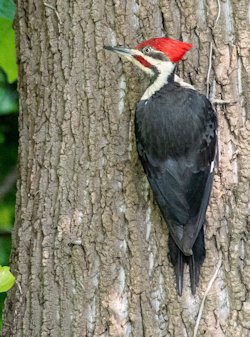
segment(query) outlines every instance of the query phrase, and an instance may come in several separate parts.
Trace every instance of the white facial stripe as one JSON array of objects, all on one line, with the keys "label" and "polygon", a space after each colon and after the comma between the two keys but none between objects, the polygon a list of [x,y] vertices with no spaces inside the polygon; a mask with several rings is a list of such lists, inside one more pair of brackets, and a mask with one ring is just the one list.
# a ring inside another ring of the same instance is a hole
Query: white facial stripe
[{"label": "white facial stripe", "polygon": [[148,99],[156,92],[167,83],[169,75],[173,72],[175,65],[174,63],[163,61],[157,60],[157,64],[154,65],[157,69],[159,73],[159,74],[153,83],[147,89],[143,95],[141,99],[144,100]]},{"label": "white facial stripe", "polygon": [[[150,97],[157,91],[165,84],[167,83],[168,76],[173,72],[175,66],[176,65],[169,61],[164,61],[145,55],[140,51],[135,49],[131,50],[133,56],[139,56],[145,59],[146,61],[157,69],[159,74],[158,75],[156,79],[152,85],[148,87],[141,99],[144,100],[148,99]],[[129,58],[133,63],[139,67],[144,71],[150,75],[154,77],[155,73],[151,68],[146,67],[134,58]]]},{"label": "white facial stripe", "polygon": [[161,59],[156,59],[150,56],[145,55],[143,54],[144,59],[146,59],[149,63],[158,68],[158,66],[162,66],[160,65],[167,62],[165,59],[165,61],[159,60]]},{"label": "white facial stripe", "polygon": [[[140,62],[133,57],[132,57],[131,61],[140,68],[144,71],[151,76],[154,76],[154,74],[153,70],[145,66]],[[146,59],[145,55],[143,53],[136,49],[132,49],[134,50],[131,50],[133,56],[139,56],[145,59]],[[148,63],[152,64],[151,62]]]},{"label": "white facial stripe", "polygon": [[[168,76],[173,72],[175,65],[175,64],[169,61],[164,61],[145,55],[140,51],[136,49],[132,49],[134,50],[131,50],[133,56],[135,55],[138,56],[142,57],[149,63],[158,70],[159,74],[153,84],[148,88],[147,89],[141,99],[145,100],[149,98],[165,84],[167,83]],[[126,57],[127,56],[123,55],[124,56],[130,61],[149,75],[154,77],[155,73],[152,69],[145,67],[145,66],[133,57],[130,56]],[[175,74],[174,80],[177,82],[182,86],[186,88],[194,89],[194,88],[191,84],[184,82],[181,78],[176,75]]]},{"label": "white facial stripe", "polygon": [[133,62],[131,63],[133,63],[149,75],[152,76],[154,76],[154,71],[151,69],[145,66],[137,60],[134,58],[133,58],[129,60]]},{"label": "white facial stripe", "polygon": [[[133,57],[134,56],[128,55],[129,56],[123,55],[124,59],[125,58],[134,64],[148,74],[148,75],[153,76],[154,74],[153,70],[149,69],[151,68],[146,67]],[[146,57],[138,50],[134,50],[136,49],[132,50],[131,49],[132,55],[135,55],[140,56],[144,58]]]},{"label": "white facial stripe", "polygon": [[[150,56],[148,56],[144,54],[140,51],[136,49],[132,49],[134,50],[131,50],[133,56],[139,56],[146,60],[148,63],[155,67],[161,72],[162,65],[164,68],[164,65],[168,62],[157,59],[156,59]],[[143,69],[150,69],[144,66],[138,61],[136,61],[142,65]]]}]

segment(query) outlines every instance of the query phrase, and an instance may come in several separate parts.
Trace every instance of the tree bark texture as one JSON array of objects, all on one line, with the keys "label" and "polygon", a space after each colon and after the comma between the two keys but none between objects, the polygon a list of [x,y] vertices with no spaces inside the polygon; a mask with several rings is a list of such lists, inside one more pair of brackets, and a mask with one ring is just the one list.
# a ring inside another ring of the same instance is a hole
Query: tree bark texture
[{"label": "tree bark texture", "polygon": [[[141,337],[194,337],[194,327],[203,296],[221,258],[222,262],[218,275],[207,296],[202,313],[197,336],[238,337],[250,336],[250,271],[249,208],[250,149],[249,82],[250,67],[249,54],[250,39],[249,28],[250,13],[248,0],[127,0],[47,0],[18,0],[17,5],[16,29],[19,71],[20,119],[19,173],[15,226],[13,235],[12,270],[18,279],[16,285],[9,293],[5,308],[3,337]],[[168,260],[168,230],[155,203],[136,153],[134,134],[134,115],[135,105],[148,84],[148,79],[132,65],[105,51],[102,45],[122,45],[132,47],[142,40],[158,36],[167,36],[193,43],[193,48],[178,67],[178,74],[213,100],[219,116],[219,167],[216,174],[210,206],[207,213],[206,236],[207,257],[202,268],[200,282],[196,296],[191,295],[187,268],[185,272],[185,289],[182,297],[177,297],[173,270]]]}]

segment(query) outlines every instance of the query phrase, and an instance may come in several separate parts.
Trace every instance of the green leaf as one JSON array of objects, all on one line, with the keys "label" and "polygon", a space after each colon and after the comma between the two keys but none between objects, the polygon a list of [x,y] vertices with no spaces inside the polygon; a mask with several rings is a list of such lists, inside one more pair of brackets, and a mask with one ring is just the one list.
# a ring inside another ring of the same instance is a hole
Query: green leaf
[{"label": "green leaf", "polygon": [[[14,84],[9,84],[7,80],[7,76],[0,66],[0,116],[3,115],[7,115],[12,113],[16,113],[18,110],[18,96],[16,86],[16,82],[12,83]],[[2,143],[1,140],[2,140],[1,135],[1,130],[0,133],[0,144]]]},{"label": "green leaf", "polygon": [[14,82],[17,78],[16,52],[15,47],[15,33],[12,27],[12,20],[11,20],[0,18],[0,67],[2,67],[7,74],[8,80],[9,84],[10,83]]},{"label": "green leaf", "polygon": [[16,10],[14,2],[11,0],[0,0],[0,17],[3,18],[12,20],[14,19],[15,11]]},{"label": "green leaf", "polygon": [[[6,88],[1,88],[0,86],[0,116],[3,115],[7,115],[11,113],[14,113],[18,111],[18,103],[16,99],[17,94],[12,92]],[[0,142],[1,144],[1,140]]]},{"label": "green leaf", "polygon": [[8,266],[0,266],[0,292],[5,292],[9,290],[14,284],[15,282],[15,278],[11,272],[10,271]]}]

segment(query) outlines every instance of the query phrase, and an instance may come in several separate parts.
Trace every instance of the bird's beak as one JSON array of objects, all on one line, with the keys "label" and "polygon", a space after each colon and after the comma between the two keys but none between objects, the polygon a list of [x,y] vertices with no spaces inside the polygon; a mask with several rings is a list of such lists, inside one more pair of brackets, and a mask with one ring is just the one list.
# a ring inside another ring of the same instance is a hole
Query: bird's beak
[{"label": "bird's beak", "polygon": [[133,50],[123,47],[116,47],[108,46],[104,46],[104,49],[111,51],[121,56],[130,57],[134,56],[133,55]]}]

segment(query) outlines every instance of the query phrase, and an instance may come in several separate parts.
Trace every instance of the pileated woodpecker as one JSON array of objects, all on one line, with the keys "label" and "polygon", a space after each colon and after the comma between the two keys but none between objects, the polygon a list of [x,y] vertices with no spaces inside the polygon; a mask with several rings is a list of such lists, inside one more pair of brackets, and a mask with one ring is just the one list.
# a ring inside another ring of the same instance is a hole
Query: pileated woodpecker
[{"label": "pileated woodpecker", "polygon": [[142,42],[133,49],[107,46],[105,48],[127,59],[151,76],[152,81],[137,105],[135,119],[135,128],[137,151],[157,203],[169,229],[169,254],[170,260],[174,267],[178,294],[182,295],[184,263],[188,263],[189,269],[192,294],[195,294],[199,279],[200,269],[205,257],[204,228],[205,216],[211,192],[217,148],[217,118],[209,100],[202,94],[196,91],[191,85],[184,82],[175,74],[175,66],[191,48],[191,44],[167,38],[154,38]]}]

